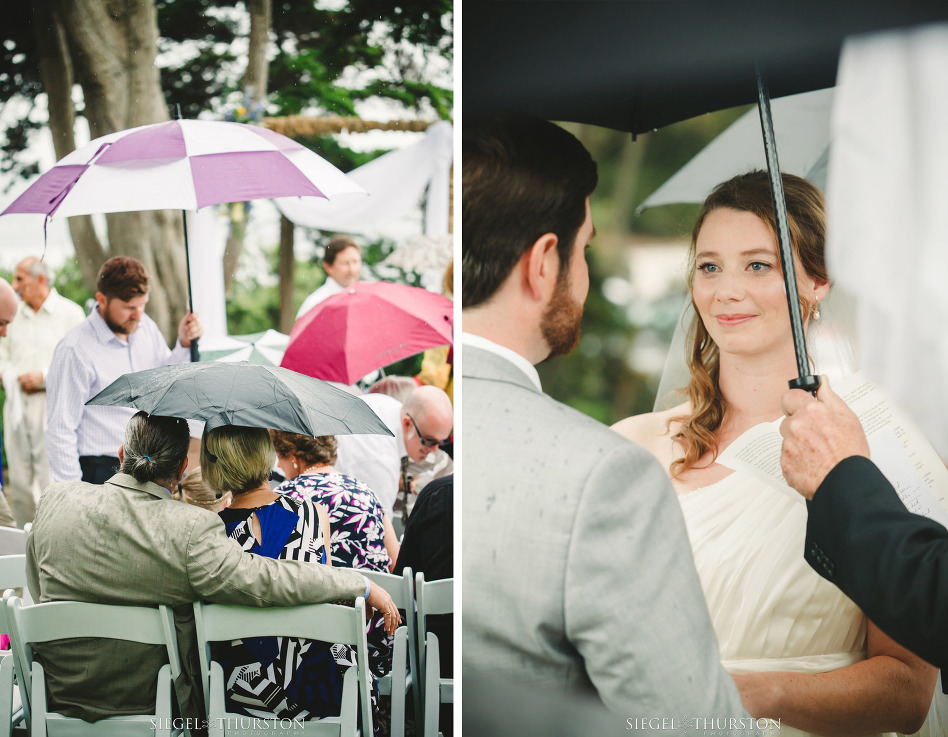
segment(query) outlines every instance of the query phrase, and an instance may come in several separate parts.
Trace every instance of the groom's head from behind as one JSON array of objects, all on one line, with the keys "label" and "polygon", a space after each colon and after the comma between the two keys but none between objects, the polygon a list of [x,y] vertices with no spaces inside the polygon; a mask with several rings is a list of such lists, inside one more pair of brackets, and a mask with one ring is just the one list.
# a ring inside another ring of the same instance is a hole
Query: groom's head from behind
[{"label": "groom's head from behind", "polygon": [[466,122],[462,140],[462,250],[462,306],[464,310],[464,330],[482,335],[516,351],[535,364],[547,357],[569,352],[578,340],[583,303],[589,287],[584,251],[594,232],[587,200],[597,184],[597,166],[577,138],[554,124],[536,118],[506,117]]}]

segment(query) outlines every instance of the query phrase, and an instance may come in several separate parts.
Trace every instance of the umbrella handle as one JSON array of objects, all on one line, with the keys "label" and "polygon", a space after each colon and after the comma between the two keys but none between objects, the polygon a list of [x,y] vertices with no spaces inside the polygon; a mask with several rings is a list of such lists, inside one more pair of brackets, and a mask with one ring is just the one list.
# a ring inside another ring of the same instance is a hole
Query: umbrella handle
[{"label": "umbrella handle", "polygon": [[191,341],[190,346],[190,360],[195,363],[200,361],[200,356],[198,344],[198,339],[196,338]]},{"label": "umbrella handle", "polygon": [[795,378],[789,381],[789,389],[802,389],[809,392],[815,396],[821,384],[820,376],[810,375],[806,375]]}]

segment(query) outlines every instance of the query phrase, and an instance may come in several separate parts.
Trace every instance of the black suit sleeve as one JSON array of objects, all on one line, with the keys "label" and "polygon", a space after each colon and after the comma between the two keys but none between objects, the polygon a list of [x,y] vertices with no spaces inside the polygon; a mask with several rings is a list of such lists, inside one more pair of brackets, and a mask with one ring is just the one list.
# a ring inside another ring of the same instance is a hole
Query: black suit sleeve
[{"label": "black suit sleeve", "polygon": [[822,576],[835,584],[863,610],[869,619],[895,640],[938,667],[948,668],[948,530],[938,523],[907,511],[890,483],[872,462],[863,457],[851,457],[838,464],[824,480],[810,503],[805,552],[806,561]]},{"label": "black suit sleeve", "polygon": [[413,573],[424,572],[426,581],[453,578],[453,474],[432,480],[421,492],[408,519],[394,571],[395,575],[401,575],[405,567],[411,566]]}]

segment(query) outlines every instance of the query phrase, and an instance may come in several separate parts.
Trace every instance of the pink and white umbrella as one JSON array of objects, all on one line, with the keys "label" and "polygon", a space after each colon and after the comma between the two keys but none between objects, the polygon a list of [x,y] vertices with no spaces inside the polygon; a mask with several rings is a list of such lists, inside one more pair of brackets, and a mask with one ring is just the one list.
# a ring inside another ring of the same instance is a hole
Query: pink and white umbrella
[{"label": "pink and white umbrella", "polygon": [[330,163],[294,140],[262,127],[224,121],[178,120],[147,125],[102,136],[66,155],[0,214],[39,213],[51,218],[98,213],[166,209],[196,210],[213,204],[292,196],[310,196],[330,199],[339,194],[364,193],[363,189]]}]

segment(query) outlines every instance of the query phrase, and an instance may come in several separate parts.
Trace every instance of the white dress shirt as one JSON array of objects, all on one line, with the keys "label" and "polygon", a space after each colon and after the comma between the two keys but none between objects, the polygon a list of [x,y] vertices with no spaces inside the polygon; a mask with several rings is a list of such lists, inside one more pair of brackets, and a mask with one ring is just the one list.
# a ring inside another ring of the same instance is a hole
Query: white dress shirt
[{"label": "white dress shirt", "polygon": [[296,315],[297,320],[318,304],[328,298],[343,291],[344,287],[328,275],[325,282],[305,299]]},{"label": "white dress shirt", "polygon": [[56,288],[52,288],[37,312],[24,301],[19,302],[16,318],[7,326],[7,336],[0,339],[0,372],[13,371],[15,376],[36,371],[42,372],[44,381],[56,346],[65,335],[85,319],[85,313],[79,305],[59,295]]},{"label": "white dress shirt", "polygon": [[334,466],[339,472],[354,477],[367,485],[375,494],[386,514],[391,518],[395,501],[397,496],[402,457],[406,455],[401,423],[401,403],[392,397],[378,393],[359,396],[372,409],[392,432],[394,437],[378,435],[337,435],[337,461]]},{"label": "white dress shirt", "polygon": [[86,319],[70,332],[56,347],[47,377],[47,452],[53,482],[81,480],[79,456],[116,456],[120,445],[124,442],[124,432],[128,419],[135,413],[135,409],[120,407],[85,406],[85,402],[123,374],[183,362],[189,359],[190,351],[177,343],[174,351],[170,351],[155,322],[145,314],[137,330],[128,336],[127,342],[120,340],[106,324],[96,308]]}]

